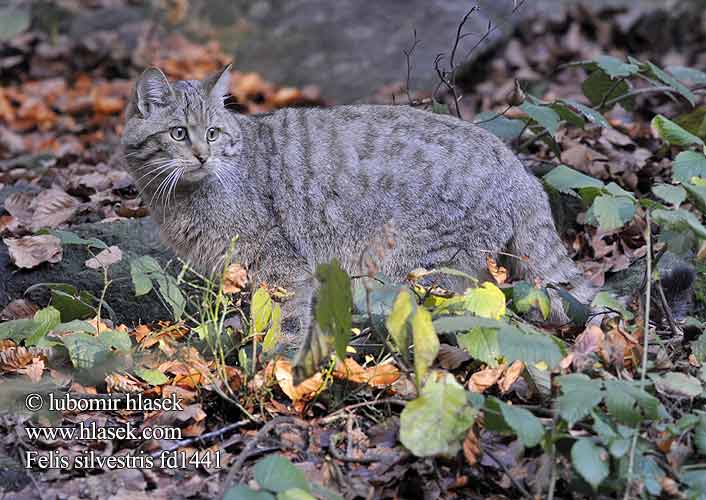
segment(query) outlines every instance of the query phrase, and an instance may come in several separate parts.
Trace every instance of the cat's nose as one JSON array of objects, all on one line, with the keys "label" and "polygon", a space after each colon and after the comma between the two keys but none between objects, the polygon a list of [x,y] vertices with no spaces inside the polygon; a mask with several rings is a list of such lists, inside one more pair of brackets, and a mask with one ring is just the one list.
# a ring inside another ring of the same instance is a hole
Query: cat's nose
[{"label": "cat's nose", "polygon": [[202,165],[206,162],[208,158],[207,155],[202,154],[198,152],[194,152],[194,155]]}]

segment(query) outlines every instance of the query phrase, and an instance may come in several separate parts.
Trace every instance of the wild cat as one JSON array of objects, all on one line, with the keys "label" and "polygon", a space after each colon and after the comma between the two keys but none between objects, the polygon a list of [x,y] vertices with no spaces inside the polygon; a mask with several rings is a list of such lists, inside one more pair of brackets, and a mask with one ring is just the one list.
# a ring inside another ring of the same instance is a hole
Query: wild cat
[{"label": "wild cat", "polygon": [[[197,269],[206,273],[222,266],[232,238],[238,236],[234,259],[247,267],[255,281],[284,287],[295,292],[302,331],[308,331],[315,285],[314,267],[335,257],[350,275],[362,275],[361,257],[389,226],[394,228],[395,243],[379,264],[381,273],[401,282],[412,269],[448,266],[482,277],[486,271],[486,256],[506,252],[522,258],[508,260],[515,277],[568,286],[580,301],[589,301],[595,292],[569,257],[556,230],[542,185],[501,141],[486,130],[456,118],[402,106],[359,105],[324,108],[292,108],[251,116],[233,113],[224,106],[230,77],[229,68],[201,81],[169,81],[158,68],[148,68],[137,81],[127,112],[122,140],[128,167],[161,229],[164,240]],[[552,303],[552,320],[560,321],[567,319],[557,298]],[[460,293],[468,284],[456,280],[446,284]]]}]

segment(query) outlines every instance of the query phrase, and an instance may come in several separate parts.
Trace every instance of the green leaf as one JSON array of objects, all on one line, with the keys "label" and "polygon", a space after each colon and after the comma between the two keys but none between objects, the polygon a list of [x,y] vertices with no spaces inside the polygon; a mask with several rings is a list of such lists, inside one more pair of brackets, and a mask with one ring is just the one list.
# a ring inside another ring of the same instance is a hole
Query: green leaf
[{"label": "green leaf", "polygon": [[696,101],[696,96],[690,89],[680,82],[673,76],[647,60],[647,64],[651,71],[656,77],[659,80],[675,90],[678,93],[688,100],[691,105],[694,106]]},{"label": "green leaf", "polygon": [[265,288],[258,288],[252,297],[250,310],[252,334],[258,334],[263,333],[269,327],[272,311],[272,301],[269,294]]},{"label": "green leaf", "polygon": [[674,186],[666,184],[656,184],[658,185],[653,185],[651,189],[654,194],[668,203],[676,207],[677,207],[686,200],[686,190],[680,186]]},{"label": "green leaf", "polygon": [[270,455],[258,461],[254,468],[254,477],[260,487],[276,493],[283,492],[293,488],[297,488],[308,492],[310,489],[304,473],[287,459],[280,455]]},{"label": "green leaf", "polygon": [[11,39],[27,30],[29,28],[31,19],[29,7],[11,6],[3,6],[0,10],[0,41],[6,41]]},{"label": "green leaf", "polygon": [[135,296],[137,297],[149,293],[152,289],[152,282],[150,278],[146,274],[132,273],[131,271],[131,276],[132,280],[135,290]]},{"label": "green leaf", "polygon": [[559,116],[551,107],[536,105],[529,102],[525,101],[520,107],[527,115],[547,130],[552,137],[555,136],[559,126],[560,120]]},{"label": "green leaf", "polygon": [[639,66],[622,61],[612,56],[605,55],[601,55],[594,58],[594,60],[599,67],[608,75],[613,79],[631,76],[639,72]]},{"label": "green leaf", "polygon": [[143,256],[133,259],[130,263],[132,268],[141,273],[146,274],[150,274],[154,273],[163,274],[164,272],[161,266],[157,260],[150,256]]},{"label": "green leaf", "polygon": [[105,363],[110,353],[102,341],[96,336],[83,332],[75,332],[70,334],[61,336],[60,339],[68,351],[70,359],[74,367],[81,369],[90,369]]},{"label": "green leaf", "polygon": [[635,202],[628,198],[623,196],[603,195],[597,197],[594,201],[590,211],[591,216],[596,219],[600,228],[606,231],[617,229],[622,227],[633,218],[636,208]]},{"label": "green leaf", "polygon": [[678,116],[673,121],[689,132],[697,136],[703,140],[706,139],[706,106],[700,106],[687,113]]},{"label": "green leaf", "polygon": [[410,340],[410,328],[409,319],[416,306],[416,304],[410,293],[407,289],[403,289],[396,298],[391,311],[385,322],[386,327],[392,338],[398,350],[404,354],[408,351]]},{"label": "green leaf", "polygon": [[400,416],[400,442],[418,457],[441,455],[451,456],[457,452],[468,428],[473,424],[478,412],[468,404],[465,390],[450,373],[434,372],[428,377],[419,397],[407,404]]},{"label": "green leaf", "polygon": [[77,245],[103,249],[107,249],[108,245],[98,238],[85,239],[72,232],[64,230],[52,230],[48,232],[59,238],[62,245]]},{"label": "green leaf", "polygon": [[599,112],[585,105],[573,100],[566,99],[562,101],[564,102],[578,111],[583,115],[591,122],[605,128],[612,128],[607,119]]},{"label": "green leaf", "polygon": [[625,319],[629,321],[634,318],[634,315],[619,301],[609,292],[604,291],[596,294],[591,304],[594,309],[608,308],[619,313]]},{"label": "green leaf", "polygon": [[576,441],[572,447],[571,454],[572,464],[581,477],[592,486],[595,491],[608,476],[610,471],[609,464],[609,456],[605,449],[596,445],[590,438],[581,438]]},{"label": "green leaf", "polygon": [[505,304],[506,300],[502,291],[496,286],[489,282],[485,282],[479,287],[473,288],[466,292],[465,297],[465,301],[467,310],[479,316],[494,319],[499,319],[505,314],[506,308]]},{"label": "green leaf", "polygon": [[431,314],[424,308],[418,307],[412,318],[411,322],[413,335],[414,347],[414,362],[416,379],[418,386],[424,380],[429,368],[437,356],[439,349],[439,341],[432,324]]},{"label": "green leaf", "polygon": [[149,384],[155,386],[159,386],[168,383],[169,379],[166,375],[160,371],[156,369],[136,368],[134,371],[137,376]]},{"label": "green leaf", "polygon": [[26,346],[46,346],[45,339],[48,333],[58,326],[61,322],[61,315],[58,309],[51,306],[49,306],[36,312],[34,316],[34,321],[37,323],[35,329],[30,336],[26,338],[25,343]]},{"label": "green leaf", "polygon": [[681,146],[704,145],[703,140],[689,132],[672,121],[661,115],[656,115],[652,120],[651,125],[662,139],[666,142],[671,145]]},{"label": "green leaf", "polygon": [[650,374],[650,378],[654,381],[656,389],[660,392],[672,396],[694,398],[703,394],[703,387],[701,383],[697,378],[685,373],[675,372],[670,372],[660,375]]},{"label": "green leaf", "polygon": [[526,124],[521,120],[508,118],[504,116],[499,116],[494,112],[485,112],[476,115],[474,121],[478,126],[487,130],[502,139],[508,141],[514,140],[519,137]]},{"label": "green leaf", "polygon": [[316,277],[320,284],[316,298],[315,317],[319,326],[324,333],[333,337],[336,353],[340,359],[345,359],[346,351],[351,335],[353,298],[351,288],[351,282],[348,275],[341,267],[335,258],[330,264],[319,264],[316,269]]},{"label": "green leaf", "polygon": [[[694,203],[702,212],[706,212],[706,186],[684,183],[683,187],[688,193],[689,197]],[[697,181],[702,178],[692,178],[692,182]]]},{"label": "green leaf", "polygon": [[186,303],[186,299],[178,286],[176,278],[170,275],[165,274],[163,275],[157,275],[155,279],[158,283],[160,296],[168,304],[172,311],[173,317],[175,321],[179,321],[184,313]]},{"label": "green leaf", "polygon": [[699,421],[694,430],[694,443],[696,447],[702,456],[706,456],[706,413],[700,412],[699,417]]},{"label": "green leaf", "polygon": [[275,497],[271,494],[265,491],[257,491],[242,485],[236,485],[228,490],[224,495],[223,500],[275,500]]},{"label": "green leaf", "polygon": [[586,121],[583,115],[576,112],[568,105],[566,101],[557,101],[549,105],[559,116],[562,121],[582,129],[586,125]]},{"label": "green leaf", "polygon": [[66,322],[76,319],[83,319],[91,317],[96,314],[96,309],[92,306],[94,299],[88,292],[83,291],[79,292],[73,285],[62,283],[47,284],[51,292],[51,304],[60,311],[62,321]]},{"label": "green leaf", "polygon": [[457,335],[457,341],[459,346],[467,352],[474,358],[483,362],[493,367],[498,366],[498,360],[501,356],[497,329],[491,328],[474,327],[467,333]]},{"label": "green leaf", "polygon": [[133,284],[135,288],[135,295],[140,296],[149,293],[152,289],[152,284],[151,277],[156,277],[164,274],[164,273],[159,263],[152,256],[143,256],[130,261],[130,272]]},{"label": "green leaf", "polygon": [[297,488],[292,488],[277,494],[277,500],[315,500],[317,499],[307,491]]},{"label": "green leaf", "polygon": [[684,151],[677,155],[673,163],[673,179],[684,184],[688,184],[693,177],[706,177],[706,157],[702,152]]},{"label": "green leaf", "polygon": [[690,81],[696,84],[706,84],[706,73],[692,68],[677,66],[669,66],[665,69],[679,80],[684,81]]},{"label": "green leaf", "polygon": [[605,401],[609,414],[616,418],[619,422],[629,426],[634,426],[640,423],[643,418],[655,419],[659,418],[661,407],[659,400],[649,394],[642,389],[629,382],[620,380],[607,380],[605,383]]},{"label": "green leaf", "polygon": [[600,381],[591,380],[589,377],[583,374],[571,374],[556,378],[562,390],[562,394],[557,400],[559,414],[567,423],[570,428],[579,421],[591,413],[596,406],[602,401],[604,395]]},{"label": "green leaf", "polygon": [[[605,72],[601,70],[596,70],[590,74],[588,78],[582,83],[582,89],[585,95],[589,100],[592,106],[598,106],[604,103],[618,98],[624,96],[629,93],[630,89],[629,85],[625,81],[617,83]],[[626,98],[620,101],[622,107],[629,110],[634,106],[634,98]]]},{"label": "green leaf", "polygon": [[266,334],[263,340],[263,351],[267,353],[274,351],[281,335],[281,328],[282,324],[281,317],[281,306],[275,303],[272,307],[271,320],[271,325]]},{"label": "green leaf", "polygon": [[35,331],[39,324],[34,319],[19,319],[17,320],[13,320],[0,323],[0,340],[9,339],[18,344]]},{"label": "green leaf", "polygon": [[694,214],[688,211],[682,209],[672,210],[667,210],[657,209],[652,212],[654,222],[679,231],[688,230],[692,231],[701,238],[706,238],[706,229]]},{"label": "green leaf", "polygon": [[494,328],[497,329],[508,325],[502,321],[489,319],[470,315],[466,315],[464,316],[447,316],[433,320],[433,325],[437,333],[452,333],[466,331],[476,327]]},{"label": "green leaf", "polygon": [[518,313],[526,313],[536,307],[542,314],[545,320],[549,317],[551,305],[550,304],[550,298],[545,288],[538,288],[526,282],[517,282],[512,289],[513,304]]},{"label": "green leaf", "polygon": [[544,436],[545,432],[545,428],[539,419],[528,410],[504,403],[499,401],[499,406],[503,417],[508,426],[516,433],[518,437],[526,447],[530,448],[539,444]]},{"label": "green leaf", "polygon": [[498,333],[498,342],[501,354],[509,362],[519,360],[526,364],[546,363],[551,368],[557,367],[563,356],[562,352],[557,343],[552,336],[539,333],[530,333],[522,331],[515,327],[509,325]]},{"label": "green leaf", "polygon": [[605,184],[599,180],[589,176],[563,165],[559,165],[546,174],[543,178],[544,182],[561,193],[568,194],[579,198],[579,196],[574,189],[590,188],[603,189]]}]

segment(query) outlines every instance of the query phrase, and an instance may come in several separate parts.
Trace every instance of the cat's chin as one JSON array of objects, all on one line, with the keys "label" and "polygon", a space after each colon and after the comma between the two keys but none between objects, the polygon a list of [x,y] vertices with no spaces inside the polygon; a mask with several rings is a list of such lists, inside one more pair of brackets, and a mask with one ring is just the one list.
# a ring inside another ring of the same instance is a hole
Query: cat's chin
[{"label": "cat's chin", "polygon": [[199,167],[185,171],[182,175],[180,181],[188,183],[196,183],[200,182],[204,179],[209,175],[208,169],[203,167]]}]

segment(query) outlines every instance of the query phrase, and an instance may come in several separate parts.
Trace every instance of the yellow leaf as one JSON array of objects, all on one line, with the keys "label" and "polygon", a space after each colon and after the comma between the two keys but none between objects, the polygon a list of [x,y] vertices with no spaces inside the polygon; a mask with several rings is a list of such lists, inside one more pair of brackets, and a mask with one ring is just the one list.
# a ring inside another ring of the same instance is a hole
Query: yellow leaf
[{"label": "yellow leaf", "polygon": [[415,354],[414,358],[415,372],[418,386],[422,382],[428,370],[438,354],[439,348],[439,341],[432,324],[432,318],[430,312],[423,308],[418,307],[412,319],[412,326]]},{"label": "yellow leaf", "polygon": [[415,304],[410,292],[406,290],[402,290],[398,295],[395,300],[390,314],[387,318],[385,323],[388,331],[392,337],[398,350],[405,353],[408,348],[409,340],[407,322],[408,318],[415,308]]},{"label": "yellow leaf", "polygon": [[466,308],[471,312],[479,316],[492,319],[499,319],[505,314],[506,308],[506,301],[505,296],[499,288],[490,282],[484,282],[480,287],[474,288],[467,291],[465,295]]}]

